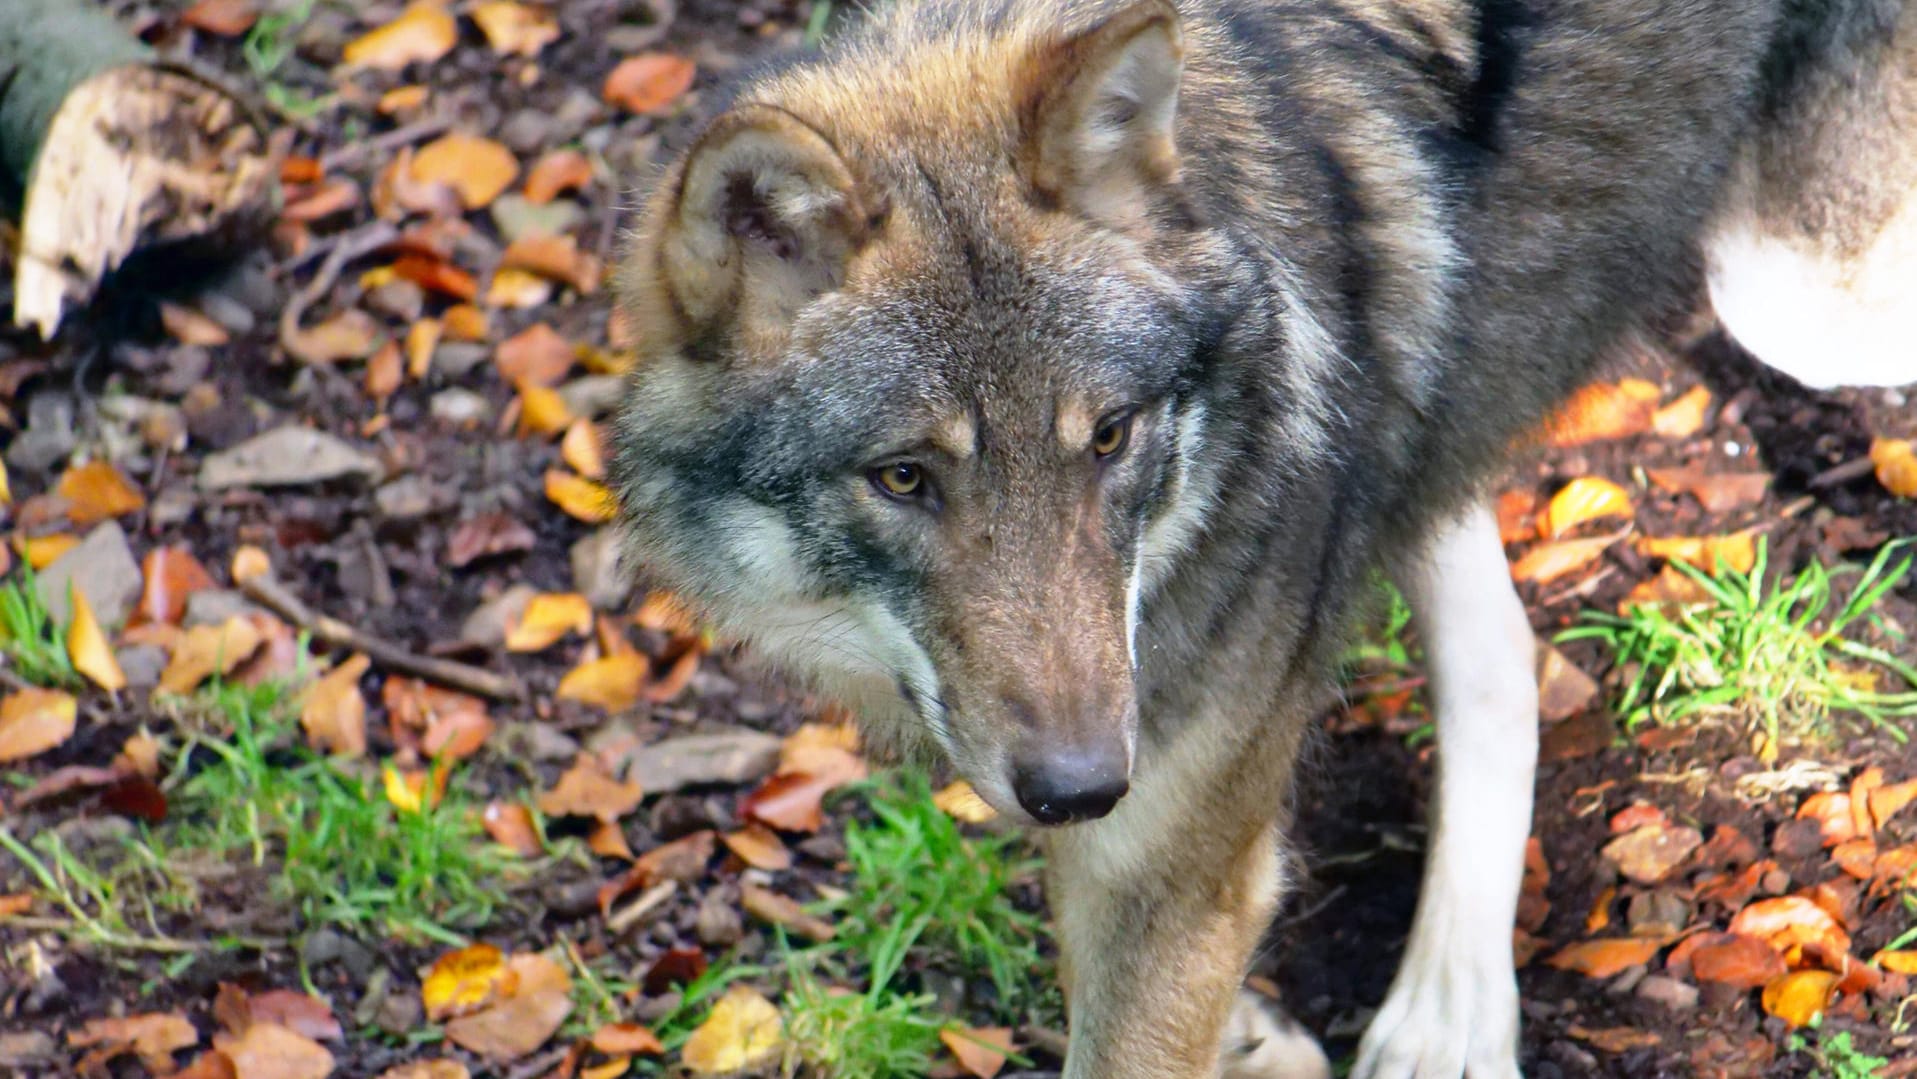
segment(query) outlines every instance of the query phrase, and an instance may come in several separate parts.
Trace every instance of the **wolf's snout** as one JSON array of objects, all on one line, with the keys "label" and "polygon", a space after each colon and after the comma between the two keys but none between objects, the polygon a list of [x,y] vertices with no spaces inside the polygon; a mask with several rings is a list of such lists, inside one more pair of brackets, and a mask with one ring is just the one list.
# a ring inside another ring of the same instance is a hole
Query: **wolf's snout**
[{"label": "wolf's snout", "polygon": [[1098,819],[1110,813],[1129,788],[1128,768],[1123,746],[1116,743],[1097,747],[1056,747],[1021,755],[1015,763],[1014,791],[1024,810],[1042,825],[1056,825]]}]

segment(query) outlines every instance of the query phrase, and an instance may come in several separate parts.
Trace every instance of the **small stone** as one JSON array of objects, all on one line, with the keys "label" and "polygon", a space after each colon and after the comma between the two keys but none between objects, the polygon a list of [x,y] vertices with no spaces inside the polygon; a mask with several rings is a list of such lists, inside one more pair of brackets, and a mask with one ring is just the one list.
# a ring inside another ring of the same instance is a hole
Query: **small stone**
[{"label": "small stone", "polygon": [[578,203],[570,199],[555,199],[543,205],[535,204],[518,194],[505,194],[496,199],[490,208],[490,213],[502,237],[509,243],[529,236],[540,235],[556,236],[567,233],[584,221],[585,213]]},{"label": "small stone", "polygon": [[[741,729],[726,733],[681,736],[626,752],[625,777],[640,784],[650,794],[668,793],[694,786],[711,785],[742,786],[768,776],[778,763],[781,739],[758,731]],[[621,762],[608,759],[605,763],[617,773]]]},{"label": "small stone", "polygon": [[151,689],[157,685],[169,658],[165,649],[155,645],[137,645],[120,648],[115,655],[127,680],[128,688],[136,691]]},{"label": "small stone", "polygon": [[572,416],[597,418],[613,411],[619,404],[623,396],[625,380],[618,375],[583,376],[562,386],[557,390]]},{"label": "small stone", "polygon": [[1539,640],[1537,647],[1536,677],[1539,691],[1539,711],[1541,719],[1553,723],[1566,719],[1584,709],[1598,695],[1599,687],[1596,681],[1549,643]]},{"label": "small stone", "polygon": [[743,919],[740,913],[723,895],[721,890],[715,889],[706,892],[697,910],[695,925],[695,932],[701,943],[711,947],[728,947],[738,942],[743,935]]},{"label": "small stone", "polygon": [[537,592],[532,586],[522,582],[514,585],[477,607],[462,624],[459,638],[461,642],[478,647],[493,648],[502,647],[511,628],[517,624]]},{"label": "small stone", "polygon": [[1604,858],[1616,866],[1625,877],[1642,884],[1654,884],[1663,880],[1676,870],[1703,841],[1700,833],[1694,828],[1651,824],[1636,829],[1613,840],[1602,849]]},{"label": "small stone", "polygon": [[377,481],[385,470],[375,458],[331,434],[291,424],[266,432],[225,451],[208,456],[200,470],[199,483],[204,488],[305,486],[348,477],[358,477]]},{"label": "small stone", "polygon": [[435,393],[429,401],[429,414],[436,420],[454,427],[473,427],[484,423],[490,414],[491,406],[485,397],[473,391],[461,388],[452,388]]},{"label": "small stone", "polygon": [[501,125],[499,139],[519,156],[528,157],[537,154],[556,141],[552,136],[557,126],[550,115],[542,110],[524,108],[516,111]]},{"label": "small stone", "polygon": [[1696,1010],[1700,994],[1697,988],[1678,979],[1664,975],[1652,975],[1644,978],[1637,986],[1636,993],[1641,998],[1659,1005],[1672,1012],[1684,1013]]},{"label": "small stone", "polygon": [[594,608],[607,611],[618,610],[624,605],[631,592],[631,581],[623,572],[619,563],[620,547],[618,534],[613,528],[600,528],[575,543],[569,551],[574,590],[583,595]]},{"label": "small stone", "polygon": [[526,759],[536,763],[550,763],[571,762],[579,755],[580,747],[576,740],[546,723],[525,721],[509,721],[502,726],[496,742],[509,757]]},{"label": "small stone", "polygon": [[437,511],[449,508],[452,502],[448,492],[424,477],[409,473],[383,485],[374,494],[375,504],[381,516],[388,521],[407,521],[421,519]]},{"label": "small stone", "polygon": [[1613,996],[1628,996],[1648,974],[1648,968],[1643,965],[1636,965],[1626,969],[1614,978],[1606,987],[1606,992]]},{"label": "small stone", "polygon": [[415,282],[404,279],[397,279],[387,282],[369,291],[364,298],[365,306],[375,312],[387,315],[400,321],[410,323],[419,319],[424,310],[425,296],[423,288]]},{"label": "small stone", "polygon": [[29,1065],[50,1065],[56,1062],[59,1048],[53,1038],[45,1032],[30,1030],[0,1033],[0,1064],[8,1067],[25,1069]]},{"label": "small stone", "polygon": [[265,613],[240,591],[221,589],[201,589],[189,594],[181,621],[183,627],[224,625],[230,618]]},{"label": "small stone", "polygon": [[143,585],[143,578],[124,531],[117,521],[106,521],[88,533],[82,542],[43,570],[36,578],[36,591],[56,623],[64,627],[72,617],[68,585],[84,593],[96,618],[104,627],[117,627],[124,622]]},{"label": "small stone", "polygon": [[47,473],[72,453],[77,443],[74,432],[75,420],[73,399],[65,393],[52,390],[43,390],[34,394],[27,402],[27,421],[25,429],[15,436],[6,451],[6,460],[16,470],[29,473]]},{"label": "small stone", "polygon": [[251,333],[257,323],[257,318],[253,311],[238,299],[222,291],[207,291],[197,298],[197,302],[200,310],[234,335],[241,336]]},{"label": "small stone", "polygon": [[1675,936],[1689,923],[1692,912],[1690,903],[1680,894],[1668,887],[1633,895],[1627,907],[1627,924],[1633,936]]}]

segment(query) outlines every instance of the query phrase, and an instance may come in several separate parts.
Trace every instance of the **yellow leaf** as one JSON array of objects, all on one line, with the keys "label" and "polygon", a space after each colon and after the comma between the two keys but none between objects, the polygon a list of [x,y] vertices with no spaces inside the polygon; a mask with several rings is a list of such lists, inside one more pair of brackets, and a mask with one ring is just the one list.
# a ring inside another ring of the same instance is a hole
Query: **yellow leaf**
[{"label": "yellow leaf", "polygon": [[220,625],[200,625],[185,631],[161,675],[159,687],[164,693],[187,694],[210,676],[227,674],[253,654],[262,641],[261,631],[248,619],[236,614]]},{"label": "yellow leaf", "polygon": [[1872,958],[1872,963],[1889,972],[1906,975],[1917,974],[1917,950],[1884,950],[1879,952]]},{"label": "yellow leaf", "polygon": [[1007,1028],[948,1028],[940,1032],[940,1039],[967,1074],[983,1079],[993,1079],[1003,1067],[1007,1058],[1015,1049],[1011,1030]]},{"label": "yellow leaf", "polygon": [[125,687],[126,678],[114,652],[96,618],[84,590],[76,588],[72,590],[72,619],[68,629],[66,644],[73,667],[103,689],[114,692]]},{"label": "yellow leaf", "polygon": [[386,764],[382,769],[384,792],[389,802],[402,812],[423,813],[435,808],[443,795],[448,774],[444,769],[436,767],[430,770],[400,770]]},{"label": "yellow leaf", "polygon": [[1870,458],[1879,482],[1888,490],[1900,498],[1917,498],[1917,445],[1909,440],[1873,439],[1870,451]]},{"label": "yellow leaf", "polygon": [[1513,563],[1511,568],[1513,579],[1520,582],[1548,583],[1584,569],[1597,561],[1609,547],[1622,538],[1622,534],[1589,538],[1558,540],[1540,544]]},{"label": "yellow leaf", "polygon": [[235,583],[241,583],[253,577],[268,573],[271,569],[270,559],[266,552],[257,546],[247,545],[240,547],[234,554],[230,569],[231,577]]},{"label": "yellow leaf", "polygon": [[410,326],[405,337],[404,346],[408,374],[414,381],[424,381],[430,372],[433,356],[442,335],[443,325],[438,318],[422,318]]},{"label": "yellow leaf", "polygon": [[1810,1025],[1830,1004],[1841,977],[1836,973],[1820,970],[1800,970],[1780,977],[1766,986],[1762,994],[1762,1005],[1765,1011],[1783,1020],[1795,1029]]},{"label": "yellow leaf", "polygon": [[559,699],[576,701],[616,713],[631,709],[639,702],[649,676],[649,662],[643,654],[628,652],[608,656],[584,663],[570,671],[562,678],[556,694]]},{"label": "yellow leaf", "polygon": [[511,150],[502,144],[487,138],[453,131],[421,148],[411,161],[411,178],[417,181],[444,183],[456,191],[467,210],[483,209],[509,187],[519,173],[519,164]]},{"label": "yellow leaf", "polygon": [[519,431],[522,436],[528,433],[550,438],[566,429],[574,419],[560,394],[555,390],[523,379],[518,385],[520,401]]},{"label": "yellow leaf", "polygon": [[74,733],[77,717],[77,701],[70,693],[29,687],[9,695],[0,702],[0,763],[7,763],[32,757],[63,744]]},{"label": "yellow leaf", "polygon": [[488,317],[482,309],[470,304],[457,304],[447,309],[442,316],[446,336],[454,341],[481,342],[488,338],[490,331]]},{"label": "yellow leaf", "polygon": [[778,1053],[783,1041],[782,1019],[776,1007],[762,995],[747,986],[734,985],[720,1000],[706,1019],[687,1039],[682,1050],[682,1063],[696,1075],[722,1075],[737,1072],[766,1063]]},{"label": "yellow leaf", "polygon": [[38,570],[45,568],[79,545],[80,538],[70,533],[58,533],[44,536],[26,537],[16,536],[13,541],[14,548],[31,568]]},{"label": "yellow leaf", "polygon": [[490,944],[478,943],[443,955],[435,960],[421,984],[421,998],[428,1019],[437,1022],[452,1016],[467,1014],[478,1010],[499,997],[511,996],[517,989],[518,976],[508,965],[500,949]]},{"label": "yellow leaf", "polygon": [[588,419],[581,418],[573,422],[567,429],[561,443],[561,456],[565,463],[587,479],[600,480],[605,477],[605,468],[602,435],[597,425]]},{"label": "yellow leaf", "polygon": [[1668,405],[1658,408],[1652,416],[1652,427],[1656,434],[1666,439],[1681,439],[1690,437],[1703,427],[1706,413],[1712,399],[1709,389],[1701,385],[1693,388]]},{"label": "yellow leaf", "polygon": [[11,505],[13,500],[7,471],[4,461],[0,459],[0,505]]},{"label": "yellow leaf", "polygon": [[532,56],[559,37],[560,31],[557,20],[551,12],[507,0],[486,0],[473,8],[472,17],[495,52],[504,55]]},{"label": "yellow leaf", "polygon": [[438,3],[423,0],[407,8],[400,17],[348,43],[343,49],[342,56],[345,64],[395,70],[415,62],[431,62],[445,55],[457,42],[458,32],[455,17]]},{"label": "yellow leaf", "polygon": [[109,462],[97,460],[68,469],[61,477],[54,492],[70,502],[68,517],[77,526],[84,528],[97,522],[135,512],[146,506],[145,495]]},{"label": "yellow leaf", "polygon": [[519,621],[506,636],[505,646],[509,651],[522,652],[540,651],[554,644],[569,632],[582,636],[590,633],[592,628],[592,612],[589,602],[579,593],[542,593],[531,598]]},{"label": "yellow leaf", "polygon": [[934,794],[934,805],[950,816],[962,822],[974,824],[983,824],[995,818],[997,813],[976,791],[969,783],[963,780],[958,780]]},{"label": "yellow leaf", "polygon": [[1573,479],[1553,496],[1540,523],[1542,538],[1555,539],[1586,522],[1608,517],[1630,516],[1633,511],[1630,495],[1619,485],[1607,479],[1587,476]]},{"label": "yellow leaf", "polygon": [[1684,562],[1708,574],[1715,574],[1718,561],[1741,573],[1750,573],[1756,562],[1756,538],[1753,532],[1740,532],[1720,536],[1696,537],[1640,538],[1636,544],[1637,550],[1647,557]]},{"label": "yellow leaf", "polygon": [[616,500],[609,489],[597,482],[564,471],[550,470],[545,473],[544,487],[547,497],[575,519],[591,524],[605,523],[615,516],[617,509]]},{"label": "yellow leaf", "polygon": [[369,657],[357,653],[316,681],[308,693],[301,710],[301,723],[310,746],[328,754],[355,758],[364,755],[366,748],[365,712],[366,702],[358,684],[370,665]]},{"label": "yellow leaf", "polygon": [[486,301],[489,306],[523,309],[540,306],[551,297],[555,285],[548,279],[523,269],[507,267],[496,271],[486,293]]},{"label": "yellow leaf", "polygon": [[430,92],[427,86],[414,84],[394,88],[382,94],[376,104],[376,111],[385,116],[391,116],[416,110],[426,104]]}]

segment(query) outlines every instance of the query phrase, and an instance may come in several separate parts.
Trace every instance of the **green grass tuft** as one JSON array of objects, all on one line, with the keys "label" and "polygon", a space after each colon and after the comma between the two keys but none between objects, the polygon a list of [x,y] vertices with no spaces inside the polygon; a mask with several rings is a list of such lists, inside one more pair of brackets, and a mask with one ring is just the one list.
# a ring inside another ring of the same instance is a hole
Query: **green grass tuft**
[{"label": "green grass tuft", "polygon": [[12,669],[25,681],[44,687],[75,687],[81,682],[72,664],[63,638],[49,611],[40,598],[33,570],[23,566],[20,578],[0,585],[0,650],[4,652]]},{"label": "green grass tuft", "polygon": [[[1868,1055],[1853,1046],[1850,1031],[1819,1037],[1815,1045],[1798,1033],[1791,1034],[1785,1046],[1790,1053],[1808,1053],[1814,1065],[1813,1075],[1821,1079],[1872,1079],[1878,1074],[1877,1070],[1889,1064],[1889,1059]],[[1812,1024],[1813,1031],[1821,1025],[1821,1020]]]}]

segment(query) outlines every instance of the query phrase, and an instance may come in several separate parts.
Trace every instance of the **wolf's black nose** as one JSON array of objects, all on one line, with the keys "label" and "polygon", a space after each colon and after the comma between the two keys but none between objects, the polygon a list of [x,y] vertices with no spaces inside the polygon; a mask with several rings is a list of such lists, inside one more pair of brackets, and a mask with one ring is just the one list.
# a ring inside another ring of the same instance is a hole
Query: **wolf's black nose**
[{"label": "wolf's black nose", "polygon": [[1042,825],[1054,825],[1098,819],[1110,813],[1129,788],[1127,769],[1122,748],[1113,747],[1112,751],[1056,750],[1015,766],[1014,791],[1023,809]]}]

